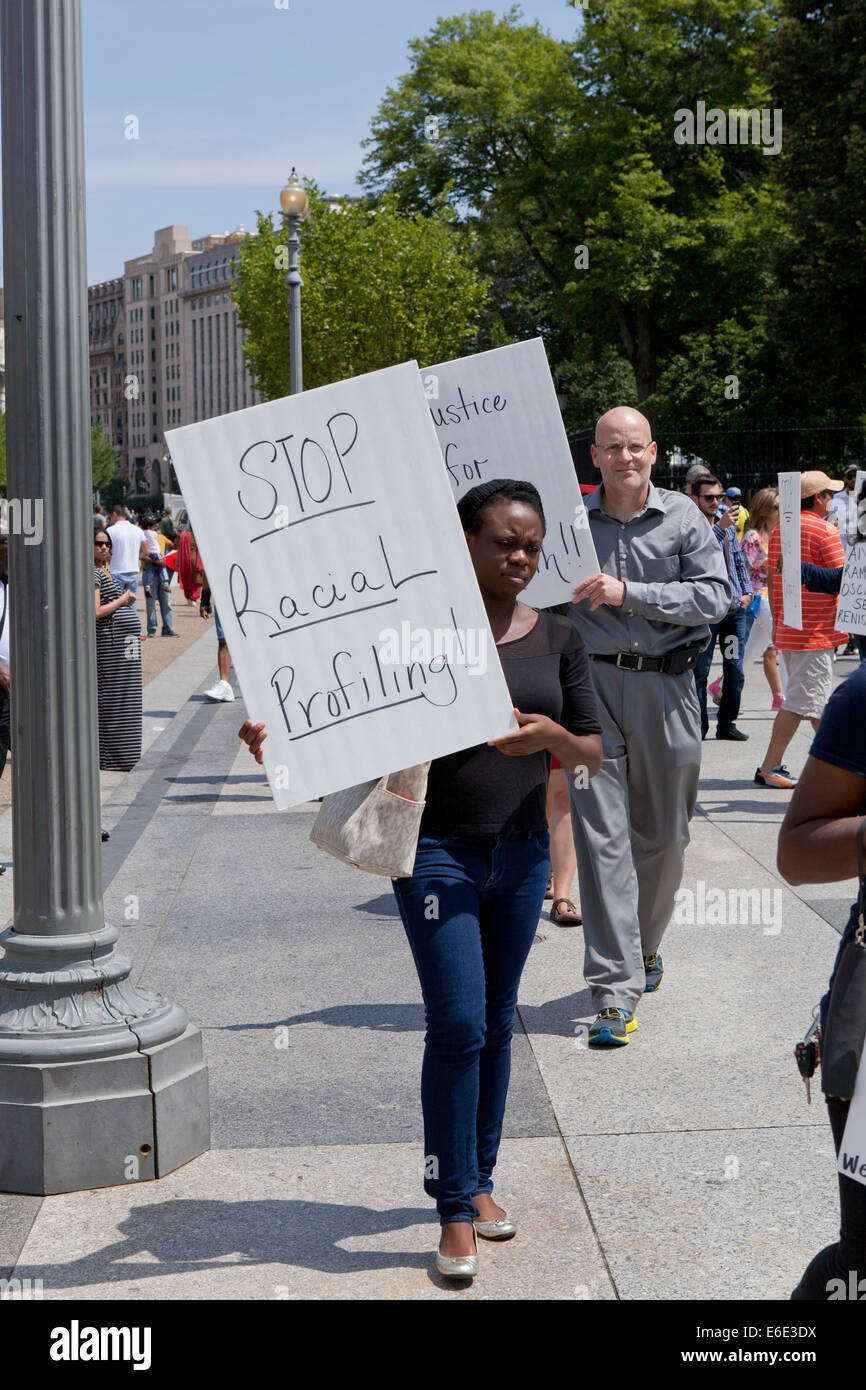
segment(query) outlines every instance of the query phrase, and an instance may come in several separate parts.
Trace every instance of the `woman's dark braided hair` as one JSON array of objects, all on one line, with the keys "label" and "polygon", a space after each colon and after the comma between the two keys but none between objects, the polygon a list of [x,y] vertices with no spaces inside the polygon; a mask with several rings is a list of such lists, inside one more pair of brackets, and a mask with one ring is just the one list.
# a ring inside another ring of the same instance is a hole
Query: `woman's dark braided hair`
[{"label": "woman's dark braided hair", "polygon": [[536,511],[542,524],[542,530],[546,533],[546,523],[540,495],[534,485],[528,482],[508,479],[495,479],[473,487],[457,501],[457,507],[463,529],[467,534],[475,534],[482,528],[483,514],[487,507],[498,501],[514,501],[526,503]]}]

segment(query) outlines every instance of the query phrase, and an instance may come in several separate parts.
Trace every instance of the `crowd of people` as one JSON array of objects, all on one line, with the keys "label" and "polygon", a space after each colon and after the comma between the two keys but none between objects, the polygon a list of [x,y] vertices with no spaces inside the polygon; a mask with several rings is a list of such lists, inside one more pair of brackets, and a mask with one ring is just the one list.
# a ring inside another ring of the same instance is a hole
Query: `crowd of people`
[{"label": "crowd of people", "polygon": [[[432,762],[413,873],[392,885],[422,987],[427,1023],[421,1089],[425,1141],[425,1191],[435,1199],[442,1226],[435,1265],[446,1277],[472,1278],[479,1268],[476,1236],[505,1240],[517,1233],[514,1217],[491,1195],[507,1090],[512,1017],[521,975],[545,896],[552,898],[550,921],[584,930],[584,972],[596,1017],[586,1030],[589,1047],[616,1049],[631,1041],[642,996],[657,992],[664,974],[661,946],[681,880],[698,787],[702,742],[710,731],[707,691],[717,704],[716,739],[746,741],[737,725],[746,661],[762,662],[776,718],[767,756],[754,774],[757,786],[784,789],[797,786],[781,759],[802,717],[817,724],[831,691],[834,653],[849,641],[834,625],[836,600],[804,603],[802,631],[785,625],[776,489],[762,488],[744,509],[740,489],[725,486],[702,464],[689,472],[683,493],[655,487],[650,477],[657,450],[648,420],[634,409],[619,407],[600,418],[591,452],[602,483],[585,501],[600,572],[576,585],[570,604],[538,612],[517,598],[536,572],[546,528],[542,499],[531,484],[501,478],[474,488],[458,501],[458,510],[520,730]],[[840,532],[824,519],[831,501],[848,485],[813,470],[802,475],[801,536],[804,586],[839,585],[843,552]],[[852,872],[851,814],[866,811],[865,763],[845,804],[822,814],[847,815],[839,854],[828,859],[819,878]],[[829,1262],[866,1265],[863,1207],[846,1194],[848,1242]],[[813,745],[812,757],[845,767],[840,734]],[[239,734],[260,763],[266,726],[245,721]],[[846,689],[862,719],[866,665]],[[717,642],[723,663],[719,681],[706,685]],[[570,900],[576,865],[580,908]],[[797,794],[804,821],[815,810]],[[839,726],[842,702],[830,703]]]},{"label": "crowd of people", "polygon": [[[778,491],[762,487],[748,501],[701,464],[688,471],[682,492],[656,487],[651,477],[657,449],[648,420],[635,409],[617,406],[599,419],[591,452],[601,483],[585,500],[599,570],[575,586],[569,603],[540,612],[519,599],[537,571],[547,525],[541,496],[531,483],[497,478],[460,497],[458,513],[519,726],[513,733],[432,761],[412,874],[392,885],[420,981],[427,1021],[421,1088],[425,1151],[425,1190],[436,1202],[442,1229],[435,1265],[448,1278],[472,1278],[478,1269],[477,1238],[509,1240],[517,1231],[515,1219],[492,1195],[508,1087],[513,1016],[521,977],[546,896],[552,923],[584,929],[584,974],[596,1016],[585,1032],[588,1047],[616,1050],[630,1043],[643,995],[657,993],[665,973],[661,947],[680,886],[712,701],[716,704],[715,739],[742,742],[749,736],[737,726],[746,667],[761,662],[775,715],[768,749],[753,778],[758,787],[794,791],[779,841],[779,869],[791,883],[828,881],[855,874],[866,809],[866,663],[831,696],[836,654],[866,656],[866,638],[852,643],[835,622],[842,567],[853,535],[866,547],[866,497],[853,498],[855,468],[837,482],[818,470],[801,474],[802,627],[785,621]],[[142,756],[141,643],[151,635],[175,636],[170,594],[174,573],[188,601],[217,623],[219,680],[206,697],[232,701],[229,652],[193,533],[150,511],[134,516],[120,504],[94,518],[93,547],[100,769],[128,772]],[[814,1260],[794,1297],[814,1298],[843,1269],[866,1277],[866,1189],[841,1177],[842,1239]],[[0,773],[9,750],[9,695],[7,537],[0,525]],[[800,782],[782,760],[803,718],[817,733]],[[839,1147],[851,1096],[828,1097],[834,1138]],[[266,726],[245,721],[239,734],[260,763]],[[143,634],[135,605],[140,582],[145,590],[147,631]],[[707,684],[717,645],[723,668],[717,681]],[[858,931],[854,908],[840,953]],[[579,907],[571,898],[577,872]]]},{"label": "crowd of people", "polygon": [[[211,618],[210,597],[194,537],[188,526],[176,529],[170,509],[161,514],[147,509],[135,514],[118,502],[106,514],[94,513],[94,568],[99,739],[99,766],[102,771],[129,771],[140,761],[142,740],[142,682],[141,643],[158,632],[157,607],[162,620],[162,637],[175,638],[170,594],[175,573],[188,604],[198,603],[202,619]],[[220,681],[204,694],[211,703],[235,699],[228,677],[230,666],[227,644],[216,616]],[[139,585],[143,584],[146,606],[146,632],[142,632],[136,608]],[[108,831],[101,829],[103,842],[110,837]],[[2,709],[0,705],[0,738],[2,734]]]}]

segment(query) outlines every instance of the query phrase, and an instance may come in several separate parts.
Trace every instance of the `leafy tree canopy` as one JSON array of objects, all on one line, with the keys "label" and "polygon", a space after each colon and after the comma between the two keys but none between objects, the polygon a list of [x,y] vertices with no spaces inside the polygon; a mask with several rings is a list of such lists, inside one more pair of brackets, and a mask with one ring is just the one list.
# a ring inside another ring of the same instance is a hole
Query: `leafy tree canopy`
[{"label": "leafy tree canopy", "polygon": [[[472,245],[456,227],[456,216],[440,198],[428,212],[401,211],[393,195],[373,202],[344,203],[341,211],[330,212],[315,184],[307,184],[311,212],[301,228],[301,251],[304,386],[310,388],[416,358],[421,365],[452,358],[472,349],[479,315],[486,298],[487,286],[475,266]],[[240,321],[246,333],[245,354],[261,391],[270,399],[289,393],[290,350],[285,229],[269,214],[257,213],[257,234],[242,245],[235,295]]]}]

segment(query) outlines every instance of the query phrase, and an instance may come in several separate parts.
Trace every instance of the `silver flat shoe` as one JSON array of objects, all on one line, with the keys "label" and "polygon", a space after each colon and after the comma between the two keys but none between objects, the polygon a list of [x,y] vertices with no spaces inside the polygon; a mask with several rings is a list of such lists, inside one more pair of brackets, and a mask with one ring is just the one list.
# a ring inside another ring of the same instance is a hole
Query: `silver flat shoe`
[{"label": "silver flat shoe", "polygon": [[465,1279],[475,1277],[478,1271],[478,1258],[477,1254],[469,1256],[453,1257],[446,1257],[437,1251],[436,1256],[436,1267],[439,1273],[447,1277]]},{"label": "silver flat shoe", "polygon": [[490,1240],[502,1240],[509,1239],[516,1235],[517,1229],[516,1225],[507,1213],[504,1217],[494,1221],[485,1221],[477,1220],[472,1223],[478,1235]]}]

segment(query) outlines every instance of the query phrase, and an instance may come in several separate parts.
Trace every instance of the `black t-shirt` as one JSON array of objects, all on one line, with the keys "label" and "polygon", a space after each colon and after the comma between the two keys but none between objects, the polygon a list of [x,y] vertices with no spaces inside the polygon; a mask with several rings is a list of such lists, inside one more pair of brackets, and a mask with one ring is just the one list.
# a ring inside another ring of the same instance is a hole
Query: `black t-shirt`
[{"label": "black t-shirt", "polygon": [[[830,698],[810,750],[813,757],[866,778],[866,664],[863,664],[838,686]],[[866,796],[860,811],[866,815]]]},{"label": "black t-shirt", "polygon": [[[551,756],[546,750],[519,757],[510,757],[484,743],[434,760],[430,769],[425,807],[419,832],[423,835],[471,836],[537,834],[547,830],[546,792]],[[576,626],[568,619],[541,611],[533,628],[521,638],[496,645],[513,705],[525,714],[544,714],[573,734],[601,734],[585,648]]]},{"label": "black t-shirt", "polygon": [[[815,758],[866,778],[866,662],[856,670],[835,690],[827,704],[818,729],[809,753]],[[853,938],[857,923],[857,901],[854,902],[839,948],[831,979],[831,986],[844,948]],[[821,1000],[821,1022],[825,1029],[830,990]],[[866,816],[866,793],[857,813]]]}]

